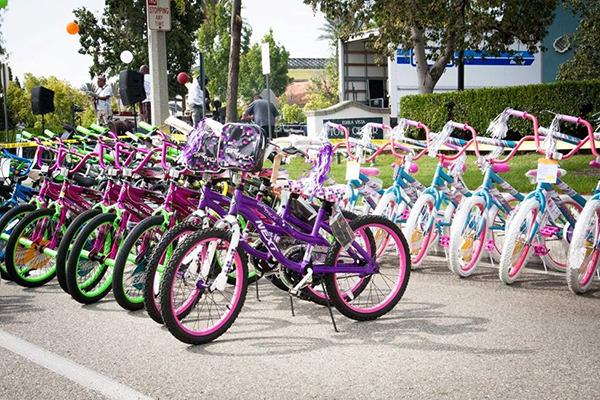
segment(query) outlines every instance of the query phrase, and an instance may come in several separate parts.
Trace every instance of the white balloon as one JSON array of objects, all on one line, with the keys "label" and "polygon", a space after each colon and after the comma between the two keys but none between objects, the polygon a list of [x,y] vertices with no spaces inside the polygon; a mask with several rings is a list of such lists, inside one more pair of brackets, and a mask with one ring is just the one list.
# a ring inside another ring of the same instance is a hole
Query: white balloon
[{"label": "white balloon", "polygon": [[133,55],[129,50],[125,50],[120,54],[120,58],[123,63],[128,64],[132,62],[133,60]]}]

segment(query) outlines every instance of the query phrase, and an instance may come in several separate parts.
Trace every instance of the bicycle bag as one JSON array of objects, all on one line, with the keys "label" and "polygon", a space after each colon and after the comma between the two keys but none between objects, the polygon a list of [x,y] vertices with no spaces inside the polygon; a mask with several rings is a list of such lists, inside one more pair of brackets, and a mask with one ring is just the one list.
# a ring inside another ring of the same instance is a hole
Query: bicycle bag
[{"label": "bicycle bag", "polygon": [[221,169],[218,162],[221,143],[222,135],[217,126],[209,125],[204,119],[188,134],[188,138],[182,152],[182,158],[188,168],[201,172],[217,172]]},{"label": "bicycle bag", "polygon": [[248,172],[256,172],[261,171],[267,146],[265,135],[259,126],[251,124],[230,123],[225,125],[223,129],[221,146],[220,150],[219,165],[223,168]]}]

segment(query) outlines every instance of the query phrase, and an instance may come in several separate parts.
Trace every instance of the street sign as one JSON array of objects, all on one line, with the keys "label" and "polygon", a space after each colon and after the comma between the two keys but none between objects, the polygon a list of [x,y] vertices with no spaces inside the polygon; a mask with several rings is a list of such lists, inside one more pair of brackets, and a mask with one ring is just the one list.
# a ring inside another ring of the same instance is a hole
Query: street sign
[{"label": "street sign", "polygon": [[262,43],[261,50],[262,65],[262,69],[263,75],[267,75],[270,74],[270,61],[269,44],[267,41],[266,43]]},{"label": "street sign", "polygon": [[171,11],[170,0],[146,0],[147,10],[147,17],[148,29],[152,30],[161,31],[171,31]]}]

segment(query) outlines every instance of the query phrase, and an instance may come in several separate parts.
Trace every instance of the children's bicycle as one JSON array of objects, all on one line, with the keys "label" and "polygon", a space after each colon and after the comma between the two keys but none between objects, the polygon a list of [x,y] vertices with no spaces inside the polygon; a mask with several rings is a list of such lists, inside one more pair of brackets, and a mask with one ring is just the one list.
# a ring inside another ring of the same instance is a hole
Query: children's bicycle
[{"label": "children's bicycle", "polygon": [[[536,182],[536,189],[527,195],[509,222],[499,264],[499,277],[506,284],[510,284],[517,280],[532,254],[540,256],[545,266],[564,271],[567,266],[567,250],[573,234],[576,216],[586,204],[585,199],[561,180],[567,172],[559,168],[558,161],[569,159],[579,151],[588,141],[593,140],[593,130],[579,118],[565,115],[556,115],[549,128],[538,127],[537,118],[525,112],[515,112],[516,117],[527,118],[533,121],[536,146],[538,153],[544,154],[545,158],[539,160],[537,170],[528,171],[527,176]],[[560,121],[577,125],[581,124],[587,127],[589,135],[582,140],[559,132]],[[564,155],[556,150],[559,140],[575,146]],[[566,196],[559,196],[555,189],[561,190]],[[540,137],[541,133],[545,137],[542,144]]]},{"label": "children's bicycle", "polygon": [[[247,254],[260,259],[275,259],[283,267],[299,273],[302,279],[289,291],[293,296],[315,279],[320,279],[328,299],[342,314],[357,320],[371,320],[386,314],[398,303],[407,285],[410,269],[407,246],[399,227],[381,216],[363,216],[355,218],[349,225],[335,205],[341,195],[323,185],[329,170],[333,149],[330,143],[323,143],[311,180],[305,182],[304,192],[322,203],[311,223],[313,227],[310,233],[299,231],[287,222],[285,207],[283,216],[265,204],[244,194],[244,179],[248,171],[258,171],[262,165],[265,146],[260,128],[246,125],[229,124],[224,130],[220,154],[222,167],[232,171],[235,190],[227,215],[212,228],[204,229],[189,236],[176,250],[167,267],[160,291],[162,317],[170,332],[181,341],[192,344],[206,343],[219,337],[232,325],[244,304],[247,288]],[[254,249],[241,240],[241,230],[238,220],[239,216],[256,228],[256,232],[266,250]],[[304,245],[304,252],[299,260],[287,258],[278,243],[284,237],[290,237]],[[384,258],[379,259],[372,238],[382,229],[389,237]],[[313,259],[313,251],[319,247],[329,248],[325,260]],[[321,232],[334,231],[335,242],[330,242],[331,236]],[[234,273],[236,278],[234,282],[228,281],[228,275]]]}]

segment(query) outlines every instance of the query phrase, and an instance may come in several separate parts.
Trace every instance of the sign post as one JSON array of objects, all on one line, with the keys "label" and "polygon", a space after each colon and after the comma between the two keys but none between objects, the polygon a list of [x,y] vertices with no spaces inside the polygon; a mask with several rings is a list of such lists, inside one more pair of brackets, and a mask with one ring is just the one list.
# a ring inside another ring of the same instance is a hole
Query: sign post
[{"label": "sign post", "polygon": [[171,15],[170,0],[146,0],[147,12],[148,40],[150,72],[152,85],[151,94],[151,115],[152,124],[159,125],[169,116],[168,97],[166,35],[166,31],[171,30]]},{"label": "sign post", "polygon": [[266,42],[262,44],[261,48],[262,70],[263,74],[266,78],[267,99],[268,105],[268,139],[271,140],[272,138],[271,114],[270,83],[270,59],[269,44],[270,43]]}]

